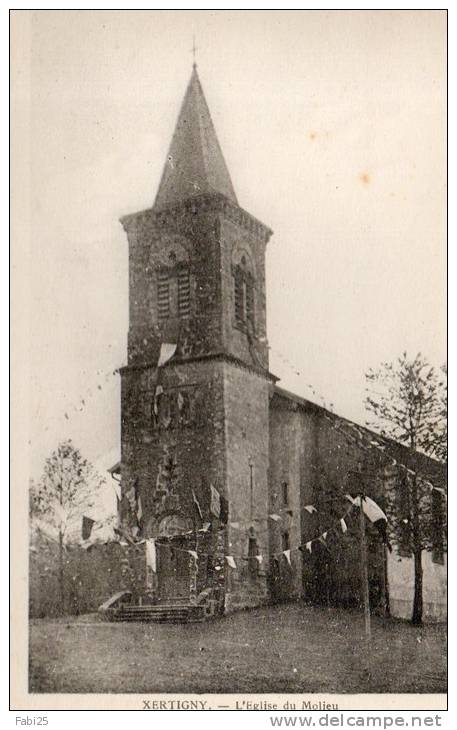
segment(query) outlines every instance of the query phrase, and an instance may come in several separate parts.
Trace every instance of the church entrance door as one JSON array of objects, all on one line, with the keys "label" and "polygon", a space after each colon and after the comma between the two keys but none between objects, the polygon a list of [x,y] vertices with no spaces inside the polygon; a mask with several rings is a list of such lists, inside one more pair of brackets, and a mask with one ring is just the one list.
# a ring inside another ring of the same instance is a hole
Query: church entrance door
[{"label": "church entrance door", "polygon": [[157,545],[157,554],[158,600],[161,602],[168,602],[189,600],[190,582],[190,557],[189,553],[185,551],[185,541],[179,538],[175,538],[168,543]]}]

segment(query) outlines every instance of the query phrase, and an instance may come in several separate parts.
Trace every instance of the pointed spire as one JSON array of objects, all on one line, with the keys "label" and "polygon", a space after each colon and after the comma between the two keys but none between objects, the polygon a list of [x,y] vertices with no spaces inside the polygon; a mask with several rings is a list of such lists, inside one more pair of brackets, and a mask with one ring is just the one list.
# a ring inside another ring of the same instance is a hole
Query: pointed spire
[{"label": "pointed spire", "polygon": [[227,167],[225,163],[199,79],[195,62],[175,129],[154,205],[156,209],[165,207],[205,193],[221,193],[237,204],[236,197]]}]

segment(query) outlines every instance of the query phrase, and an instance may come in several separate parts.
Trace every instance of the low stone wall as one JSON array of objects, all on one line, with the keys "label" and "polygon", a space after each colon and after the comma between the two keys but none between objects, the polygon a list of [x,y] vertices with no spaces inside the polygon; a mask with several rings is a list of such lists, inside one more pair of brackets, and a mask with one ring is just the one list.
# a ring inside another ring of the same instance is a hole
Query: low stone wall
[{"label": "low stone wall", "polygon": [[55,543],[45,542],[30,551],[29,578],[29,611],[31,617],[51,617],[68,614],[79,614],[97,611],[98,607],[112,595],[120,590],[140,591],[144,589],[146,582],[145,544],[124,546],[116,542],[104,544],[96,544],[87,551],[77,545],[67,546],[64,552],[64,576],[63,585],[64,600],[62,605],[59,575],[58,547]]},{"label": "low stone wall", "polygon": [[[412,614],[414,590],[414,562],[412,557],[401,557],[395,551],[388,555],[388,572],[391,615],[399,618],[410,619]],[[422,556],[423,574],[423,614],[424,620],[445,621],[447,617],[447,571],[446,562],[442,565],[433,562],[431,553],[424,551]]]}]

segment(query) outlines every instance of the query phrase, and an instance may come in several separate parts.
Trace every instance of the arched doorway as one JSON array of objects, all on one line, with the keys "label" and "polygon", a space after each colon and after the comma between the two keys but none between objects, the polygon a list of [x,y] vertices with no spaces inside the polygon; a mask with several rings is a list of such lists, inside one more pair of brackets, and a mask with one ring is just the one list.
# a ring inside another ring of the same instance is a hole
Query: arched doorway
[{"label": "arched doorway", "polygon": [[182,602],[189,600],[190,588],[192,579],[193,559],[187,550],[194,548],[194,535],[192,521],[180,514],[171,514],[162,518],[158,524],[156,537],[157,573],[157,601],[165,603]]}]

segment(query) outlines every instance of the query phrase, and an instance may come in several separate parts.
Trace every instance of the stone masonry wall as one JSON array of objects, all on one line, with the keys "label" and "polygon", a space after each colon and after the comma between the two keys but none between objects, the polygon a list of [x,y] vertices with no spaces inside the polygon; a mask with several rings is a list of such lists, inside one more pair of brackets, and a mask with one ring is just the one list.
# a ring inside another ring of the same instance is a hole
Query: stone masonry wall
[{"label": "stone masonry wall", "polygon": [[[211,521],[209,510],[211,484],[223,494],[224,454],[224,417],[222,364],[215,361],[205,361],[197,363],[170,364],[160,369],[147,368],[123,370],[122,385],[122,461],[123,521],[134,520],[135,501],[140,495],[143,514],[141,521],[142,535],[155,536],[161,519],[168,514],[180,514],[199,527],[201,522],[193,496],[194,493],[202,509],[203,521]],[[157,384],[162,390],[157,398],[155,394]]]},{"label": "stone masonry wall", "polygon": [[[224,383],[226,487],[229,504],[229,518],[226,547],[227,553],[235,555],[237,569],[226,568],[226,610],[231,611],[240,608],[262,604],[268,601],[267,573],[269,560],[268,525],[269,404],[269,381],[263,377],[231,364],[224,364]],[[257,552],[263,556],[263,562],[260,566],[256,560],[248,556],[250,538],[256,541]],[[251,509],[250,463],[252,464],[252,512]]]}]

